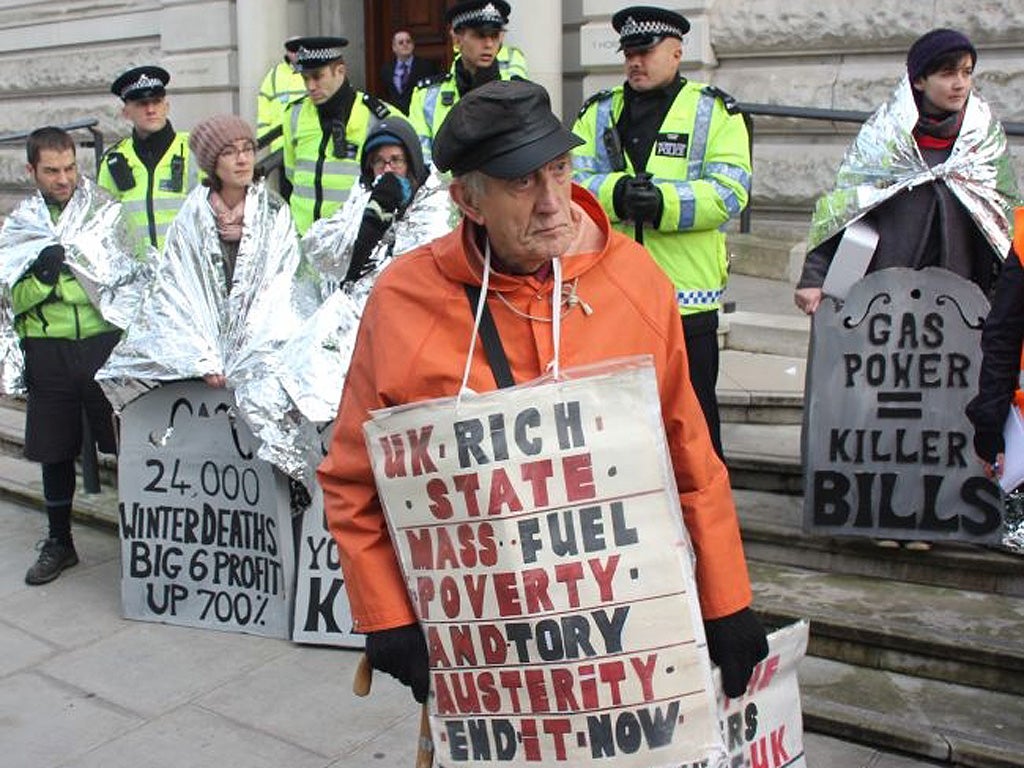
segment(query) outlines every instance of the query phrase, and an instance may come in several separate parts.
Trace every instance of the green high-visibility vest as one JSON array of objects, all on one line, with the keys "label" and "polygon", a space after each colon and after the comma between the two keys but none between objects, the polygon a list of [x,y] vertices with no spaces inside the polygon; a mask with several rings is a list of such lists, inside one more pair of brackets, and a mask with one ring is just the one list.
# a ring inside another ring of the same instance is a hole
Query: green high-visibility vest
[{"label": "green high-visibility vest", "polygon": [[[662,193],[663,209],[658,225],[644,229],[644,245],[676,286],[679,311],[684,315],[718,309],[727,278],[727,254],[723,226],[747,206],[751,182],[751,167],[748,136],[741,114],[728,112],[721,91],[698,83],[685,82],[660,126],[645,167]],[[618,179],[636,172],[627,153],[615,159],[609,155],[611,143],[604,141],[605,131],[614,129],[624,104],[623,86],[596,94],[585,103],[572,129],[585,143],[573,150],[574,180],[596,195],[616,228],[632,236],[633,223],[620,221],[614,211],[613,192]],[[624,161],[625,170],[612,170]]]},{"label": "green high-visibility vest", "polygon": [[330,217],[344,201],[350,190],[359,178],[363,144],[370,129],[385,117],[395,112],[395,108],[367,94],[356,91],[356,96],[344,133],[344,146],[322,127],[316,106],[308,96],[303,96],[289,104],[289,113],[284,125],[284,152],[285,174],[293,186],[289,202],[298,232],[303,235],[315,220]]},{"label": "green high-visibility vest", "polygon": [[[151,173],[136,153],[131,137],[124,138],[113,145],[102,157],[96,182],[121,202],[127,221],[136,231],[138,238],[158,248],[162,247],[167,229],[188,193],[199,181],[199,172],[188,146],[188,132],[177,132],[173,141]],[[124,162],[130,170],[129,186],[121,187],[118,183],[118,176],[110,170],[119,162]]]}]

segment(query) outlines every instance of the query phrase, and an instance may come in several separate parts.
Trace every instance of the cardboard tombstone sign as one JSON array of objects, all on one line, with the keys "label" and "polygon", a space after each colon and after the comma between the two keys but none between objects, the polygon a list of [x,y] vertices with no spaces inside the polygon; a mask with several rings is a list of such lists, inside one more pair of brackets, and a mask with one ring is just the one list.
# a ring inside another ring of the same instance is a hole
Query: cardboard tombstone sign
[{"label": "cardboard tombstone sign", "polygon": [[[323,492],[319,485],[312,490],[310,506],[303,512],[297,550],[297,562],[295,608],[292,639],[301,643],[356,648],[365,647],[365,635],[352,633],[352,619],[336,544],[327,527],[324,511]],[[324,456],[330,441],[333,421],[320,428],[321,450]]]},{"label": "cardboard tombstone sign", "polygon": [[440,765],[600,765],[637,768],[693,762],[724,751],[715,716],[710,673],[692,570],[692,549],[683,525],[664,434],[653,366],[645,359],[619,369],[592,370],[584,377],[516,387],[456,401],[437,400],[376,412],[364,428],[390,532],[429,649],[431,672],[430,720]]},{"label": "cardboard tombstone sign", "polygon": [[843,304],[825,300],[814,315],[805,394],[803,453],[805,472],[804,526],[809,532],[909,540],[954,540],[984,543],[999,541],[1001,518],[998,486],[984,477],[972,446],[972,429],[964,410],[976,391],[981,358],[980,333],[989,305],[977,286],[944,269],[929,268],[923,270],[887,269],[869,274],[853,286]]},{"label": "cardboard tombstone sign", "polygon": [[271,465],[255,457],[256,440],[242,418],[236,414],[231,391],[209,387],[201,381],[183,381],[160,386],[126,406],[122,414],[120,455],[118,463],[123,611],[127,618],[288,638],[293,607],[294,549],[287,482]]}]

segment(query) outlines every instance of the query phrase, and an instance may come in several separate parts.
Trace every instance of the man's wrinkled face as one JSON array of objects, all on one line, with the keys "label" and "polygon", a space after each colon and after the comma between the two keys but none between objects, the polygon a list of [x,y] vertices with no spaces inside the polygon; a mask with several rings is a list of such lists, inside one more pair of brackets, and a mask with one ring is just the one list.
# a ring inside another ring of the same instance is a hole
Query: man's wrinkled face
[{"label": "man's wrinkled face", "polygon": [[974,69],[970,52],[965,52],[956,63],[936,71],[924,77],[918,77],[912,85],[916,90],[922,93],[925,100],[925,109],[930,104],[935,112],[959,112],[966,103],[972,87]]},{"label": "man's wrinkled face", "polygon": [[154,96],[148,98],[126,101],[122,110],[122,115],[132,123],[137,133],[142,139],[163,129],[167,122],[169,110],[169,99],[165,96]]},{"label": "man's wrinkled face", "polygon": [[572,167],[568,152],[527,175],[517,179],[508,180],[485,176],[485,187],[482,194],[475,194],[458,179],[453,182],[453,197],[465,215],[477,224],[485,227],[494,252],[509,269],[520,274],[531,274],[555,258],[565,254],[573,240],[576,229],[571,206],[571,189]]},{"label": "man's wrinkled face", "polygon": [[682,53],[681,41],[673,37],[666,37],[651,48],[644,50],[626,48],[623,52],[625,59],[625,74],[630,87],[637,91],[648,91],[667,86],[677,77]]},{"label": "man's wrinkled face", "polygon": [[493,63],[502,45],[505,31],[485,28],[481,29],[465,27],[458,32],[452,33],[460,52],[460,56],[465,66],[471,71],[489,68]]},{"label": "man's wrinkled face", "polygon": [[27,169],[46,202],[63,206],[69,201],[77,185],[78,173],[76,155],[74,149],[57,150],[51,149],[41,149],[36,165],[28,164]]},{"label": "man's wrinkled face", "polygon": [[341,87],[345,80],[346,67],[344,63],[336,62],[315,69],[303,72],[302,76],[307,92],[314,104],[322,104],[332,97]]}]

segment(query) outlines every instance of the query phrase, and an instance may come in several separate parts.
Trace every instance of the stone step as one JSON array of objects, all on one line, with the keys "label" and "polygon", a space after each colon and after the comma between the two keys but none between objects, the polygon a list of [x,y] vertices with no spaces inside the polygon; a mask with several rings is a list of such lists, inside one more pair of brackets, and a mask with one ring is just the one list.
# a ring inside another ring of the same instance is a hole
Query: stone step
[{"label": "stone step", "polygon": [[[934,760],[942,764],[975,768],[1024,768],[1024,697],[847,664],[808,655],[801,664],[799,674],[805,730]],[[872,760],[868,765],[883,765]]]},{"label": "stone step", "polygon": [[[34,509],[43,510],[44,499],[39,464],[13,456],[0,454],[0,495]],[[116,485],[104,483],[99,493],[93,494],[85,493],[80,477],[73,502],[73,515],[77,521],[93,525],[114,528],[118,527],[118,497]]]},{"label": "stone step", "polygon": [[1024,557],[999,550],[965,543],[939,542],[928,552],[882,549],[866,538],[813,536],[803,533],[803,497],[734,488],[734,496],[742,528],[745,551],[749,560],[841,574],[880,578],[892,583],[904,582],[1024,598]]},{"label": "stone step", "polygon": [[736,423],[722,422],[722,442],[733,488],[788,494],[799,494],[803,492],[803,479],[800,455],[800,441],[801,427],[799,423],[789,424]]},{"label": "stone step", "polygon": [[745,311],[740,308],[733,312],[722,314],[721,323],[726,326],[725,349],[805,359],[807,355],[810,332],[810,321],[809,317],[769,312]]},{"label": "stone step", "polygon": [[738,275],[775,280],[790,283],[795,283],[803,264],[805,253],[805,243],[799,240],[791,233],[785,236],[735,232],[727,234],[727,246],[730,253],[730,275]]},{"label": "stone step", "polygon": [[803,416],[803,390],[806,367],[805,358],[763,354],[726,349],[720,353],[720,367],[717,388],[720,415],[722,422],[764,424],[801,424]]},{"label": "stone step", "polygon": [[1024,691],[1024,598],[900,582],[885,578],[824,572],[750,560],[749,565],[757,612],[771,625],[782,625],[801,618],[810,620],[811,635],[809,654],[851,664],[1021,696]]}]

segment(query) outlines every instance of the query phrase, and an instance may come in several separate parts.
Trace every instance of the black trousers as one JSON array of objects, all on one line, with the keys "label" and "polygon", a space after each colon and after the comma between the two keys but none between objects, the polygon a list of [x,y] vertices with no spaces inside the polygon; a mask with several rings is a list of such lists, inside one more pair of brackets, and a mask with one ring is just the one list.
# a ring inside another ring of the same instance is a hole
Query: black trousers
[{"label": "black trousers", "polygon": [[714,450],[724,462],[716,387],[719,369],[719,352],[717,336],[718,322],[718,311],[710,311],[681,316],[688,359],[690,379],[706,421]]}]

